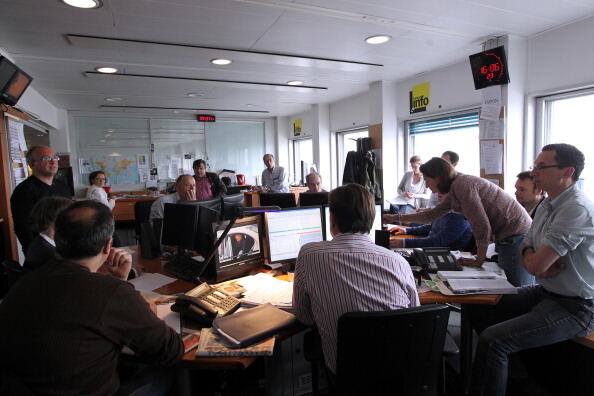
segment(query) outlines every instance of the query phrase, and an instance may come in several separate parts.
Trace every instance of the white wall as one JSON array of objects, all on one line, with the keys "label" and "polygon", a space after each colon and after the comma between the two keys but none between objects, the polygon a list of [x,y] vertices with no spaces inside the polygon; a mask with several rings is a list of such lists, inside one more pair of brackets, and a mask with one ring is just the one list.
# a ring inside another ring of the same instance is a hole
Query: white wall
[{"label": "white wall", "polygon": [[562,90],[594,85],[594,53],[592,41],[594,34],[594,16],[587,19],[544,33],[532,38],[528,41],[527,60],[528,71],[527,75],[526,90],[529,94],[547,93]]},{"label": "white wall", "polygon": [[330,104],[330,129],[334,132],[358,127],[367,126],[370,124],[369,118],[370,114],[369,93],[367,91],[358,95],[350,97],[334,103]]}]

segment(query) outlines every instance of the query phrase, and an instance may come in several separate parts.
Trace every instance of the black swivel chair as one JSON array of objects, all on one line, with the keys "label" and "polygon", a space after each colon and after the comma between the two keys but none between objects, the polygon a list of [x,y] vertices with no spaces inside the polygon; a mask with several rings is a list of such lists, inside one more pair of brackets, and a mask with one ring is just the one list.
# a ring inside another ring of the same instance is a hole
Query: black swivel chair
[{"label": "black swivel chair", "polygon": [[295,194],[291,193],[260,193],[259,197],[261,206],[277,206],[284,209],[287,208],[292,208],[297,206],[295,198]]},{"label": "black swivel chair", "polygon": [[382,312],[367,312],[347,313],[339,318],[337,334],[338,338],[336,384],[339,395],[359,395],[363,394],[384,395],[439,395],[440,372],[442,365],[441,360],[449,316],[449,308],[444,305],[428,305],[418,307]]}]

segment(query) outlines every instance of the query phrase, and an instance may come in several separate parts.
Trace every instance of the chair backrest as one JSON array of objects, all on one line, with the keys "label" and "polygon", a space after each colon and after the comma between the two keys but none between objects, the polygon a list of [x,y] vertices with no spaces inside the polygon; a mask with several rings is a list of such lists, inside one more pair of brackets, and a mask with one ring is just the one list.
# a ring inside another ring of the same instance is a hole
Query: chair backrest
[{"label": "chair backrest", "polygon": [[150,216],[150,211],[151,207],[154,202],[153,200],[141,200],[143,201],[138,201],[134,204],[135,226],[135,230],[137,238],[138,238],[141,232],[140,226],[142,223],[149,222]]},{"label": "chair backrest", "polygon": [[277,206],[281,208],[288,208],[297,207],[296,203],[295,194],[291,193],[261,193],[259,196],[261,206]]},{"label": "chair backrest", "polygon": [[441,361],[450,309],[444,305],[429,305],[391,311],[346,313],[339,318],[337,334],[338,338],[337,361],[337,381],[338,395],[439,395],[438,387]]},{"label": "chair backrest", "polygon": [[227,190],[226,194],[229,196],[230,195],[234,195],[240,193],[241,193],[242,190],[247,190],[248,188],[248,186],[227,186]]}]

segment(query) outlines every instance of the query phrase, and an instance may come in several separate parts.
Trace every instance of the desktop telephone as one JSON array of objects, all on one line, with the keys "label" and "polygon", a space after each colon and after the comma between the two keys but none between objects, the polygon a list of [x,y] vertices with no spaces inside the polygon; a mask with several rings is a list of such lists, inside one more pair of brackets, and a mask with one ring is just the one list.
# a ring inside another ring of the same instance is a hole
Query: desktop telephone
[{"label": "desktop telephone", "polygon": [[221,291],[212,287],[206,283],[203,283],[184,294],[177,297],[176,301],[171,308],[174,311],[179,313],[185,318],[195,321],[204,326],[210,327],[214,319],[218,316],[225,316],[233,312],[239,308],[240,300]]},{"label": "desktop telephone", "polygon": [[410,261],[424,268],[430,273],[434,273],[438,271],[462,271],[462,266],[457,261],[448,248],[432,247],[426,247],[424,248],[414,248],[410,257]]}]

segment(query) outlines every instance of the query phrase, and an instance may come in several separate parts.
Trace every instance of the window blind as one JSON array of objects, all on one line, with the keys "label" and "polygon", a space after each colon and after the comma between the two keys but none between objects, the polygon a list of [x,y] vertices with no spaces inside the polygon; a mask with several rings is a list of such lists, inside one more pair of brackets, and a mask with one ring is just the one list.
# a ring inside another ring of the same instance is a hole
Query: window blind
[{"label": "window blind", "polygon": [[416,134],[436,132],[454,128],[459,128],[463,127],[476,126],[479,124],[479,117],[478,112],[461,114],[422,121],[412,122],[409,125],[409,132],[411,136]]}]

